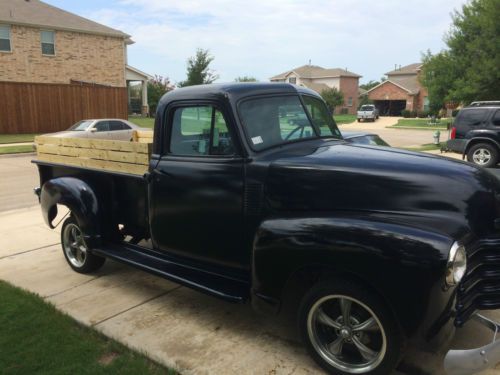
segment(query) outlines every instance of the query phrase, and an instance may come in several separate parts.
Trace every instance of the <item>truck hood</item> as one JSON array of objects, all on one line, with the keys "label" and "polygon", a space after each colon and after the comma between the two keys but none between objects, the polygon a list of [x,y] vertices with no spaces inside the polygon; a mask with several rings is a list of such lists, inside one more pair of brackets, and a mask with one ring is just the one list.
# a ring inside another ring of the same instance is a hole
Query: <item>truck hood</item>
[{"label": "truck hood", "polygon": [[493,231],[494,219],[500,216],[500,207],[496,195],[500,193],[500,184],[497,178],[488,172],[470,164],[432,155],[401,150],[393,148],[343,144],[335,144],[315,148],[300,156],[285,156],[274,161],[270,166],[266,189],[269,204],[274,210],[345,211],[396,218],[401,215],[421,218],[425,216],[426,220],[417,220],[433,227],[437,226],[453,233],[472,230],[479,235]]}]

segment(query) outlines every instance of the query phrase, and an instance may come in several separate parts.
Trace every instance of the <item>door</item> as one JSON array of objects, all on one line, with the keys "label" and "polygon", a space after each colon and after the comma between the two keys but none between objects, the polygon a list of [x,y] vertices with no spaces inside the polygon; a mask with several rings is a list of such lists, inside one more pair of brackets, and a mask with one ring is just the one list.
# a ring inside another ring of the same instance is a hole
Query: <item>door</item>
[{"label": "door", "polygon": [[133,138],[132,131],[131,127],[123,122],[118,120],[110,120],[109,123],[110,139],[126,141],[130,141]]},{"label": "door", "polygon": [[152,175],[150,187],[150,212],[151,234],[154,246],[158,249],[179,256],[220,266],[235,268],[249,268],[249,256],[243,249],[243,160],[235,150],[234,133],[222,112],[213,105],[194,105],[170,108],[167,120],[170,131],[163,146],[163,153]]}]

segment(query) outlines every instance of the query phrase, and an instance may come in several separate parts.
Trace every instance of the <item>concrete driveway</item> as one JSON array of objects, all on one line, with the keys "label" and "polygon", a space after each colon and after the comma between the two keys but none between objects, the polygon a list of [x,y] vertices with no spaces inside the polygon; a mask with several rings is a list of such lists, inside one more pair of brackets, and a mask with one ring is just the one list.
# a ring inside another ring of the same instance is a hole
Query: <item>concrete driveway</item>
[{"label": "concrete driveway", "polygon": [[[339,126],[342,131],[354,131],[371,132],[377,134],[393,147],[416,147],[424,144],[433,143],[433,131],[429,130],[398,129],[388,128],[386,127],[396,124],[401,117],[380,117],[376,122],[355,122],[348,124],[344,124]],[[447,131],[441,131],[441,139],[443,140],[447,138]]]}]

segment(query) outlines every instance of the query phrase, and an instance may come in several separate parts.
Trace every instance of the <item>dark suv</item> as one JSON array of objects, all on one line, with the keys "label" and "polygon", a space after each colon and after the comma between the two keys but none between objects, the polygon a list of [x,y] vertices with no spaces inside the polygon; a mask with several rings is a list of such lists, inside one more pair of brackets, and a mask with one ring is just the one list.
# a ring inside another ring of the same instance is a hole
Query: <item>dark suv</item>
[{"label": "dark suv", "polygon": [[452,128],[450,138],[447,143],[447,148],[453,151],[462,153],[464,157],[467,155],[467,160],[483,167],[493,167],[499,162],[500,148],[500,102],[496,101],[494,102],[475,102],[459,111]]}]

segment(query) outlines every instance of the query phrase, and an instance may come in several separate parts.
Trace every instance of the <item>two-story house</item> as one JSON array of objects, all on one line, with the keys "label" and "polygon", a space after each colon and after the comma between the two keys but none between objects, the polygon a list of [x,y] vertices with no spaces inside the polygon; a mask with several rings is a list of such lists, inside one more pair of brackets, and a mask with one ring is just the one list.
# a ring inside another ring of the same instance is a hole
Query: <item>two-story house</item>
[{"label": "two-story house", "polygon": [[54,131],[66,128],[83,117],[126,117],[128,113],[127,104],[127,84],[131,81],[141,81],[143,88],[143,112],[147,113],[147,81],[151,76],[127,65],[127,46],[133,43],[129,35],[120,31],[92,21],[37,0],[0,0],[0,133]]},{"label": "two-story house", "polygon": [[324,89],[335,88],[344,94],[344,104],[334,110],[337,113],[346,113],[355,114],[358,106],[359,86],[359,81],[360,75],[350,72],[345,69],[336,68],[328,69],[310,64],[298,67],[270,78],[271,82],[286,82],[307,87],[321,94]]},{"label": "two-story house", "polygon": [[404,109],[412,111],[427,111],[429,105],[427,89],[420,84],[419,79],[422,63],[415,63],[403,67],[399,66],[395,70],[385,73],[388,79],[367,91],[368,98],[372,100],[382,115],[390,115],[399,116]]}]

